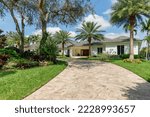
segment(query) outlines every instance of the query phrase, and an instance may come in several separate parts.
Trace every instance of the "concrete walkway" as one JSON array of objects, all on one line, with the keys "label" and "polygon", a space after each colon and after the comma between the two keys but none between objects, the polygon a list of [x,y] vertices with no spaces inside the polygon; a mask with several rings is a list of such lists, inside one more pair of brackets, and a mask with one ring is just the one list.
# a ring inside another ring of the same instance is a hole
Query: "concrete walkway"
[{"label": "concrete walkway", "polygon": [[138,76],[127,70],[118,66],[108,63],[92,61],[79,60],[76,60],[69,62],[69,66],[61,73],[55,78],[42,87],[38,90],[29,96],[24,99],[29,100],[38,100],[45,99],[43,100],[54,99],[135,99],[150,99],[150,83],[147,82]]}]

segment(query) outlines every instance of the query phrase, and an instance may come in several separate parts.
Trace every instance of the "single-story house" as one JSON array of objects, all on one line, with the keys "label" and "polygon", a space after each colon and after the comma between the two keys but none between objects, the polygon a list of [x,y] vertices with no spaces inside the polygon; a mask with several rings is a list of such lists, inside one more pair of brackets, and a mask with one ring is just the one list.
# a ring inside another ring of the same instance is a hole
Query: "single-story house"
[{"label": "single-story house", "polygon": [[[92,56],[95,56],[102,53],[107,53],[111,55],[116,55],[129,54],[129,51],[130,41],[129,37],[124,36],[120,36],[120,37],[113,39],[104,38],[104,40],[100,41],[93,41],[91,45],[92,45],[91,48],[91,52]],[[89,55],[89,49],[88,42],[84,41],[77,42],[75,41],[71,41],[71,42],[65,45],[65,50],[64,54],[71,57],[81,57],[79,56],[85,57]],[[136,39],[134,39],[134,54],[137,55],[139,54],[142,42],[142,40]],[[59,53],[61,54],[62,52],[61,45],[59,45]]]}]

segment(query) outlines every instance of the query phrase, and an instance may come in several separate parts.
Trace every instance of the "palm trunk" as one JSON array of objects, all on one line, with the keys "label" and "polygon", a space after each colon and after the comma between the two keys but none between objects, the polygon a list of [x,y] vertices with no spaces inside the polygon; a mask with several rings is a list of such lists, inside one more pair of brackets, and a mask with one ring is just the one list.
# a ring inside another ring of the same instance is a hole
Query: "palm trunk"
[{"label": "palm trunk", "polygon": [[129,58],[130,60],[134,60],[134,28],[135,18],[136,17],[132,16],[130,18],[130,57]]},{"label": "palm trunk", "polygon": [[62,43],[62,55],[64,58],[64,43]]},{"label": "palm trunk", "polygon": [[91,57],[91,38],[88,38],[89,46],[89,57]]}]

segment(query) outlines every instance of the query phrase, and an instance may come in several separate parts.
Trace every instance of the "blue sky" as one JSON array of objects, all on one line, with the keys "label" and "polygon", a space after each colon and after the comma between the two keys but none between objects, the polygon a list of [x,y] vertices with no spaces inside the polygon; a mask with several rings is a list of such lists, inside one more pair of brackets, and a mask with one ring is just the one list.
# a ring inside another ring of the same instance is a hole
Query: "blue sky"
[{"label": "blue sky", "polygon": [[[96,22],[101,25],[102,25],[102,30],[103,30],[107,31],[104,33],[106,37],[110,38],[114,38],[120,36],[129,36],[129,33],[125,33],[123,29],[121,28],[115,27],[117,26],[112,26],[109,22],[110,17],[111,5],[117,1],[115,0],[91,0],[93,7],[94,5],[95,14],[93,18],[93,15],[89,14],[85,17],[84,16],[83,20],[88,21],[92,21]],[[4,30],[4,32],[11,31],[15,31],[15,26],[13,21],[9,14],[5,14],[7,15],[2,19],[0,19],[0,29]],[[75,32],[78,26],[79,28],[82,22],[82,20],[75,25],[71,26],[68,25],[67,27],[63,25],[61,25],[50,27],[50,25],[47,27],[49,32],[54,33],[59,30],[63,30],[70,31],[73,35],[77,34]],[[28,35],[34,34],[38,34],[40,33],[40,29],[37,30],[34,26],[26,26],[26,29],[25,34]],[[146,34],[141,33],[139,29],[138,32],[139,33],[135,36],[138,38],[143,39],[145,35]]]}]

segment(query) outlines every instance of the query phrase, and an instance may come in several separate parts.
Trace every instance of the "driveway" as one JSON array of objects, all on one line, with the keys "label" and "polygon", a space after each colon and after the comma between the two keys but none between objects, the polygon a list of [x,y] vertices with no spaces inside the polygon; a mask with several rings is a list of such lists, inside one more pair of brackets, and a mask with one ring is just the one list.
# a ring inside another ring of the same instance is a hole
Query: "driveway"
[{"label": "driveway", "polygon": [[87,99],[105,99],[103,100],[112,99],[120,99],[118,100],[127,99],[135,100],[137,99],[141,100],[145,99],[145,100],[149,99],[150,101],[150,83],[147,82],[140,77],[129,71],[123,68],[113,64],[109,63],[101,62],[97,61],[77,60],[72,60],[71,62],[70,60],[68,67],[54,79],[48,82],[48,83],[32,94],[25,98],[27,100],[40,100],[65,99]]}]

